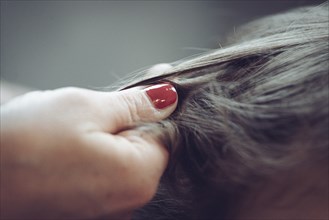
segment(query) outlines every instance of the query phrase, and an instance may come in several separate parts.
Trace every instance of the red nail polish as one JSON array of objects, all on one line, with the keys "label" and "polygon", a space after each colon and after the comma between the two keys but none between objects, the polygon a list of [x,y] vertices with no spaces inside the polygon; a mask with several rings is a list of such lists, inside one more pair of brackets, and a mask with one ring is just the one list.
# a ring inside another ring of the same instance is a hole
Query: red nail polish
[{"label": "red nail polish", "polygon": [[146,88],[145,90],[148,96],[152,102],[155,108],[159,109],[163,109],[175,103],[177,99],[177,93],[174,87],[175,86],[173,86],[169,84],[157,84],[159,85],[154,85]]}]

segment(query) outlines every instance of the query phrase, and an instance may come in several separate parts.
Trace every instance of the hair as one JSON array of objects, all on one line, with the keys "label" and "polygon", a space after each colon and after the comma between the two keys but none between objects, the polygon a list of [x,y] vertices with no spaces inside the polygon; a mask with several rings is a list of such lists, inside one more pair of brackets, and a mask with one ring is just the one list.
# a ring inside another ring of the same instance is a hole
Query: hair
[{"label": "hair", "polygon": [[150,203],[135,213],[134,219],[226,219],[232,217],[232,210],[237,202],[250,190],[252,186],[281,171],[292,169],[304,164],[315,163],[328,163],[328,102],[329,98],[328,83],[328,39],[328,2],[316,7],[306,7],[256,20],[237,30],[228,40],[227,46],[173,64],[174,68],[159,76],[140,76],[125,88],[141,85],[147,85],[168,82],[174,85],[179,95],[178,109],[168,118],[158,123],[142,123],[138,128],[149,132],[166,145],[170,154],[169,165],[161,180],[157,194]]}]

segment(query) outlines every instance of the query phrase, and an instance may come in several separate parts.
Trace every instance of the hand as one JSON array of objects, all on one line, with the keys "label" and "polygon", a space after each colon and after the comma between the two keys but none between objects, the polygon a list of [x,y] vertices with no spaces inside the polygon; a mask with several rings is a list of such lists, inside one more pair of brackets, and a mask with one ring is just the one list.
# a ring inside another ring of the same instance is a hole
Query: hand
[{"label": "hand", "polygon": [[[6,104],[1,109],[1,217],[45,219],[74,218],[92,218],[103,215],[115,215],[129,212],[147,203],[153,196],[157,188],[159,180],[167,165],[168,154],[164,146],[145,133],[132,129],[136,123],[144,121],[150,122],[164,119],[173,112],[177,104],[177,95],[173,87],[168,83],[143,89],[135,88],[119,92],[113,92],[107,93],[75,88],[67,88],[50,91],[33,92],[17,98]],[[164,102],[158,102],[161,96]]]}]

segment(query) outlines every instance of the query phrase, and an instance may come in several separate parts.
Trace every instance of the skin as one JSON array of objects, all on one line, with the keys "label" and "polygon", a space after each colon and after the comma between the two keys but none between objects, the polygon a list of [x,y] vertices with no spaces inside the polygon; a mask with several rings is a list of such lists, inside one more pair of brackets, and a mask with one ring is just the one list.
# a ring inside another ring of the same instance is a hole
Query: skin
[{"label": "skin", "polygon": [[1,105],[20,95],[22,95],[28,92],[32,91],[32,89],[18,85],[10,83],[1,79],[0,80],[0,103]]},{"label": "skin", "polygon": [[140,207],[151,199],[156,191],[160,178],[166,167],[168,159],[168,154],[164,146],[146,134],[132,128],[140,121],[157,121],[165,118],[173,112],[178,102],[160,111],[154,108],[142,88],[135,88],[119,92],[113,92],[107,93],[75,88],[66,88],[49,91],[42,91],[32,92],[14,99],[1,107],[1,218],[8,219],[88,219],[106,215],[110,218],[126,217],[135,209]]}]

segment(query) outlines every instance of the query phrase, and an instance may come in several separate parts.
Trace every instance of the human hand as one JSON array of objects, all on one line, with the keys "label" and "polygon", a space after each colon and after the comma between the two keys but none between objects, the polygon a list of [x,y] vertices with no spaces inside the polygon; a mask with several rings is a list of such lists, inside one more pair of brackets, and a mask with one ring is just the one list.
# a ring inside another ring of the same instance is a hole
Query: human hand
[{"label": "human hand", "polygon": [[[164,146],[146,134],[132,128],[136,123],[144,121],[149,122],[164,119],[173,112],[177,104],[177,95],[173,87],[168,84],[162,84],[144,89],[134,88],[118,92],[111,92],[107,93],[75,88],[68,88],[39,92],[33,92],[17,98],[8,103],[1,108],[1,216],[13,218],[55,219],[64,218],[94,218],[105,214],[109,216],[129,212],[147,203],[153,196],[156,191],[159,180],[167,164],[168,154]],[[151,100],[155,101],[152,106]]]}]

